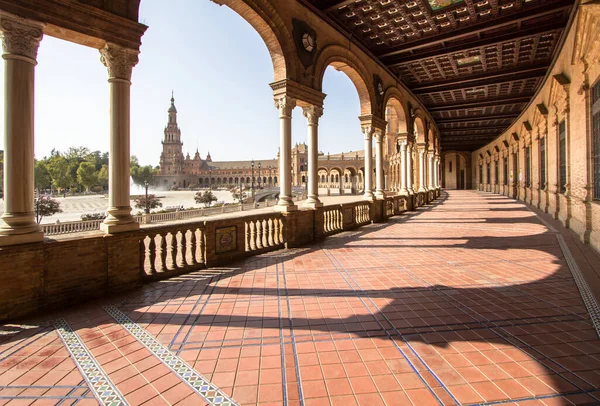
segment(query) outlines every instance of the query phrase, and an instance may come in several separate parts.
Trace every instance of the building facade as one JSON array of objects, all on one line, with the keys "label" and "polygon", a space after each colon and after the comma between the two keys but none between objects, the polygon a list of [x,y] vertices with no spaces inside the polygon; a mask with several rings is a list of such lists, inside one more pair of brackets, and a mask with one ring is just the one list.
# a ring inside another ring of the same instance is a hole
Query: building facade
[{"label": "building facade", "polygon": [[196,188],[217,187],[232,187],[242,185],[249,187],[254,182],[255,186],[274,187],[278,185],[278,174],[279,168],[278,159],[272,159],[252,161],[213,161],[209,151],[206,158],[202,159],[197,149],[192,159],[189,153],[184,156],[181,132],[177,122],[177,110],[172,96],[170,106],[168,110],[168,121],[164,131],[164,137],[162,141],[162,152],[160,158],[160,174],[155,177],[155,185],[162,189]]},{"label": "building facade", "polygon": [[[177,120],[177,111],[173,95],[168,112],[168,120],[164,130],[160,160],[160,174],[155,177],[155,186],[162,189],[199,188],[213,187],[218,188],[229,188],[237,186],[251,187],[253,179],[255,186],[272,187],[278,186],[278,180],[280,164],[280,153],[275,159],[240,161],[213,161],[209,151],[203,160],[197,148],[193,157],[188,153],[184,155],[182,136]],[[333,154],[318,152],[318,186],[325,194],[356,194],[363,190],[364,170],[364,151],[358,150]],[[296,187],[306,187],[308,179],[308,147],[306,143],[297,143],[292,149],[291,169],[292,185]],[[388,154],[393,154],[392,148],[386,145],[386,155],[384,163],[387,172],[388,166]]]}]

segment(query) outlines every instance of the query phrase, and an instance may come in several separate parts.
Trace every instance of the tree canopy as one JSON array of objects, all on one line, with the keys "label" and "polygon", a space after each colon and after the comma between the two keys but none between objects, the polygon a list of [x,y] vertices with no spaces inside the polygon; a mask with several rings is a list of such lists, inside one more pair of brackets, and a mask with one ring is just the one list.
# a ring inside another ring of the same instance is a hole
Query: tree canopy
[{"label": "tree canopy", "polygon": [[47,196],[41,196],[34,200],[34,204],[36,216],[36,221],[39,225],[44,217],[51,216],[57,213],[61,213],[60,203],[56,200],[51,197]]},{"label": "tree canopy", "polygon": [[194,198],[197,204],[204,204],[206,208],[207,207],[210,207],[212,203],[218,200],[216,196],[214,196],[212,192],[208,190],[203,193],[201,191],[197,192]]}]

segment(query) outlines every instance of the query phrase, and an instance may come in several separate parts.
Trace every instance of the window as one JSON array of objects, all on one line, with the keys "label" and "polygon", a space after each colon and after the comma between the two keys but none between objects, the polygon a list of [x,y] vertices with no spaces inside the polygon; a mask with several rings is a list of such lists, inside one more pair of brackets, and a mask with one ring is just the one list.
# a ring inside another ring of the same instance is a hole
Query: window
[{"label": "window", "polygon": [[540,186],[539,184],[540,189],[544,189],[545,188],[546,178],[546,139],[545,137],[540,139]]},{"label": "window", "polygon": [[567,181],[566,170],[566,126],[565,119],[559,123],[559,132],[558,136],[559,140],[559,193],[566,193],[566,185]]},{"label": "window", "polygon": [[452,173],[452,161],[449,161],[449,173]]},{"label": "window", "polygon": [[531,164],[530,147],[528,146],[525,150],[525,187],[529,188],[530,186],[531,188]]},{"label": "window", "polygon": [[594,168],[593,199],[600,199],[600,82],[599,82],[593,86],[591,90],[592,105],[591,109],[592,119],[592,131],[594,154],[594,161],[593,166]]},{"label": "window", "polygon": [[504,157],[503,162],[503,183],[504,185],[508,185],[508,157]]}]

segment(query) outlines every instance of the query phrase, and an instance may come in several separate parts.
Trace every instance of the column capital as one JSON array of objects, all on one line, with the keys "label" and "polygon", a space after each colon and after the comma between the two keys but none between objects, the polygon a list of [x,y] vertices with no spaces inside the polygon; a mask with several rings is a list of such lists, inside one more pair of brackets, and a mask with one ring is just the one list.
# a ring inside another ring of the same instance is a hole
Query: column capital
[{"label": "column capital", "polygon": [[280,111],[280,117],[291,117],[292,111],[296,105],[296,100],[286,95],[275,96],[275,107]]},{"label": "column capital", "polygon": [[371,126],[365,125],[361,127],[364,137],[365,140],[372,140],[374,132],[375,129]]},{"label": "column capital", "polygon": [[130,81],[133,67],[138,63],[139,59],[138,60],[139,51],[137,50],[126,48],[113,43],[107,43],[104,47],[99,50],[101,55],[101,62],[108,68],[109,80],[119,80]]},{"label": "column capital", "polygon": [[4,59],[10,58],[23,60],[36,65],[37,52],[43,36],[43,30],[44,24],[42,23],[24,19],[16,16],[0,13],[0,36],[2,43]]},{"label": "column capital", "polygon": [[308,105],[310,106],[304,106],[303,109],[303,115],[307,118],[309,126],[310,125],[318,125],[318,121],[321,116],[322,116],[323,112],[323,108],[312,105]]},{"label": "column capital", "polygon": [[377,128],[375,128],[374,131],[374,136],[377,143],[381,143],[383,140],[384,136],[384,132],[381,130]]}]

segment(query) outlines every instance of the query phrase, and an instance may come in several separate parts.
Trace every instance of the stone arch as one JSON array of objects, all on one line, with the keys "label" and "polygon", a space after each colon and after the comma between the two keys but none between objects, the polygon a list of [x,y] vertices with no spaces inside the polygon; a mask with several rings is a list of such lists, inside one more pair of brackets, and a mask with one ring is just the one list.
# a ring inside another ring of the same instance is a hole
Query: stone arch
[{"label": "stone arch", "polygon": [[281,17],[269,2],[257,0],[212,0],[219,5],[226,5],[239,15],[254,28],[263,40],[270,54],[273,65],[275,82],[288,78],[296,78],[295,53],[295,46],[291,33],[286,29],[286,25]]},{"label": "stone arch", "polygon": [[428,136],[427,137],[427,141],[428,149],[430,150],[434,150],[436,149],[436,145],[435,136],[433,129],[429,128],[427,132]]},{"label": "stone arch", "polygon": [[331,65],[337,70],[345,73],[355,86],[359,97],[361,115],[367,115],[374,114],[374,108],[376,99],[373,88],[371,84],[369,72],[365,65],[353,54],[348,52],[347,48],[337,45],[329,45],[322,50],[317,58],[315,65],[315,72],[313,82],[313,87],[317,90],[321,91],[326,68]]},{"label": "stone arch", "polygon": [[415,139],[417,143],[425,143],[427,135],[426,132],[425,122],[421,116],[417,115],[414,119],[413,124],[413,128]]},{"label": "stone arch", "polygon": [[408,132],[408,121],[407,119],[409,115],[406,107],[402,101],[402,95],[395,87],[389,87],[384,96],[384,101],[385,111],[389,108],[394,110],[396,120],[397,118],[396,124],[387,119],[387,110],[385,119],[388,121],[388,127],[391,133],[396,126],[395,133],[404,133]]}]

